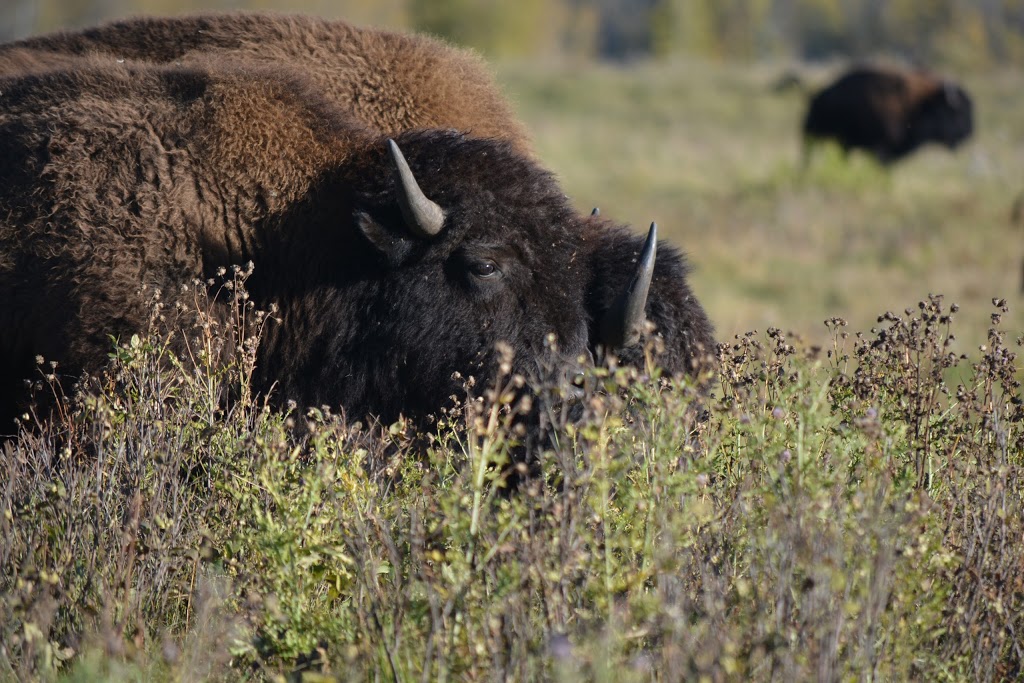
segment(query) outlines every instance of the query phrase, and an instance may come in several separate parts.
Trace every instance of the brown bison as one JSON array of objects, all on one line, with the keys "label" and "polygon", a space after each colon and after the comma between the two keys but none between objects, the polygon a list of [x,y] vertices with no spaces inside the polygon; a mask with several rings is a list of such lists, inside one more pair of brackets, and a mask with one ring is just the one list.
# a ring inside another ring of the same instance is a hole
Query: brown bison
[{"label": "brown bison", "polygon": [[[686,284],[684,261],[672,248],[655,249],[624,229],[574,212],[553,178],[507,139],[480,138],[449,130],[423,129],[387,136],[322,95],[322,89],[294,68],[198,56],[181,65],[157,65],[81,54],[73,63],[0,76],[0,353],[1,407],[9,416],[20,397],[20,379],[30,373],[35,354],[59,361],[69,375],[99,369],[108,353],[109,337],[144,328],[149,311],[138,285],[148,284],[172,295],[185,283],[250,259],[256,266],[248,287],[258,306],[277,305],[282,323],[271,328],[258,349],[258,389],[280,386],[277,396],[308,404],[339,405],[353,415],[424,415],[435,411],[460,391],[454,372],[486,377],[494,372],[499,341],[513,347],[516,371],[529,376],[569,359],[611,347],[634,360],[644,314],[655,322],[669,347],[664,360],[671,370],[688,369],[714,343],[710,323]],[[547,348],[548,334],[556,337],[558,351]],[[648,286],[660,295],[645,304]]]},{"label": "brown bison", "polygon": [[846,151],[859,148],[871,154],[881,163],[888,164],[903,158],[925,143],[933,142],[954,149],[971,135],[973,127],[972,102],[965,90],[953,82],[941,79],[925,72],[901,70],[889,67],[859,67],[850,71],[812,97],[803,124],[805,162],[813,141],[819,139],[833,139]]},{"label": "brown bison", "polygon": [[[107,68],[146,70],[140,62],[185,66],[195,63],[201,71],[231,70],[234,79],[259,78],[263,67],[290,81],[308,80],[320,106],[351,128],[363,124],[372,135],[397,135],[409,128],[429,126],[458,129],[505,142],[514,156],[529,154],[529,141],[478,58],[427,38],[355,28],[347,24],[300,17],[253,14],[232,14],[166,19],[135,19],[74,33],[55,34],[0,46],[0,71],[16,75],[81,68],[97,73]],[[583,247],[573,258],[585,260],[584,302],[588,351],[616,345],[623,361],[641,362],[635,299],[629,325],[608,323],[625,315],[626,289],[645,290],[632,274],[643,243],[627,230],[599,219],[575,217]],[[668,372],[692,370],[697,359],[714,345],[710,323],[686,284],[686,267],[679,253],[663,244],[653,273],[646,313],[665,342],[666,353],[658,359]],[[313,402],[301,389],[308,380],[287,368],[274,365],[280,356],[264,352],[263,371],[267,378],[281,380],[288,395]],[[503,223],[505,242],[525,238],[516,220]],[[220,262],[239,262],[244,250],[234,249],[219,255]],[[422,407],[399,396],[388,403],[410,410]],[[337,402],[360,411],[360,404],[346,398]],[[649,241],[644,253],[653,261],[654,244]],[[427,174],[445,173],[445,169],[430,165]]]},{"label": "brown bison", "polygon": [[[417,128],[451,128],[475,136],[505,140],[521,153],[531,155],[528,137],[496,87],[483,62],[474,55],[426,37],[354,27],[348,23],[298,16],[252,13],[233,13],[164,18],[141,18],[120,21],[77,32],[56,33],[0,46],[0,73],[46,70],[74,64],[83,57],[116,64],[124,61],[184,65],[194,61],[245,65],[260,64],[294,68],[310,79],[326,99],[373,130],[391,136]],[[690,296],[683,267],[671,276],[662,276],[660,266],[652,284],[648,314],[665,343],[666,353],[659,359],[664,369],[671,373],[692,369],[694,344],[688,319],[690,306],[680,297]],[[596,217],[586,222],[593,251],[594,282],[588,293],[591,318],[596,321],[626,283],[625,277],[642,244],[640,239]],[[639,345],[620,350],[620,357],[627,362],[640,362]],[[661,245],[663,254],[672,248]]]}]

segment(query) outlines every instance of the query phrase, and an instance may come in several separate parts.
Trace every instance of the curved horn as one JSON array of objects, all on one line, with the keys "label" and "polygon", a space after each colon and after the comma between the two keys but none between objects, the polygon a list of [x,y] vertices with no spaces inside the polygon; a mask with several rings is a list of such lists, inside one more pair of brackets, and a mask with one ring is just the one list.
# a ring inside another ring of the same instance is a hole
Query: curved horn
[{"label": "curved horn", "polygon": [[657,246],[657,223],[652,223],[633,277],[628,285],[605,314],[600,325],[600,341],[608,348],[622,348],[635,345],[639,340],[641,331],[645,318],[645,309],[654,269]]},{"label": "curved horn", "polygon": [[590,215],[593,217],[599,216],[600,215],[600,211],[599,207],[594,207]]},{"label": "curved horn", "polygon": [[444,211],[435,203],[425,196],[415,179],[401,151],[395,142],[389,138],[388,145],[398,186],[397,199],[404,219],[410,231],[419,237],[428,238],[436,236],[442,228],[445,218]]}]

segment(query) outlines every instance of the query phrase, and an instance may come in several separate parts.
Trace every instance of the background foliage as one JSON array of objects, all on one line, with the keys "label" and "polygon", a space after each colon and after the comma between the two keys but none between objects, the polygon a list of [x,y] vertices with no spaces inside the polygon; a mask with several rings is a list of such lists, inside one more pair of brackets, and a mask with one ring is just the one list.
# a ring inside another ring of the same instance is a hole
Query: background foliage
[{"label": "background foliage", "polygon": [[301,0],[286,3],[264,0],[9,0],[0,7],[0,40],[61,27],[85,25],[117,15],[242,8],[307,12],[368,23],[428,31],[495,56],[562,55],[619,59],[676,54],[735,59],[775,57],[819,58],[833,56],[859,56],[885,50],[930,63],[940,60],[971,64],[1004,63],[1024,57],[1024,0],[336,0]]}]

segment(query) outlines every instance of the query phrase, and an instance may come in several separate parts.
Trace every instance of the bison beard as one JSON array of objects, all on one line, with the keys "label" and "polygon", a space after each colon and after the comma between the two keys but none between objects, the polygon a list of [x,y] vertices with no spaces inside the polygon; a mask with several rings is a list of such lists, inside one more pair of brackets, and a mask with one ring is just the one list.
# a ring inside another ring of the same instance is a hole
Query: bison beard
[{"label": "bison beard", "polygon": [[462,390],[452,373],[492,375],[498,342],[512,347],[516,372],[529,376],[558,364],[544,342],[553,332],[564,360],[616,346],[629,358],[638,341],[648,280],[654,296],[646,310],[666,339],[668,369],[688,369],[712,343],[710,324],[686,285],[682,257],[663,245],[655,261],[653,233],[637,272],[643,241],[622,228],[574,212],[553,178],[508,141],[472,138],[449,130],[403,132],[392,142],[325,99],[295,70],[197,60],[189,67],[144,65],[80,57],[73,67],[7,76],[0,83],[0,313],[4,419],[11,416],[36,353],[57,361],[71,375],[99,370],[107,357],[110,334],[123,336],[145,328],[149,316],[140,283],[171,293],[226,266],[251,260],[257,266],[248,287],[258,307],[277,305],[282,324],[271,328],[259,347],[257,389],[276,388],[276,399],[340,406],[354,416],[428,416]]}]

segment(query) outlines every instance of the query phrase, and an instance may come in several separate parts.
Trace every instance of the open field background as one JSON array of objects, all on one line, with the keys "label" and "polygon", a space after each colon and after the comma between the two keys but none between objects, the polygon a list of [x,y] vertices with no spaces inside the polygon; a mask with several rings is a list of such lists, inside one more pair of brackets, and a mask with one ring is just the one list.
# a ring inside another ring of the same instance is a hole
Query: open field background
[{"label": "open field background", "polygon": [[[784,64],[748,66],[680,60],[627,67],[561,64],[520,64],[501,67],[499,76],[536,137],[538,156],[558,173],[568,193],[583,210],[598,204],[603,213],[641,229],[653,219],[667,238],[687,251],[694,266],[695,289],[726,342],[734,334],[771,325],[797,332],[816,345],[826,338],[825,318],[845,317],[854,329],[868,330],[884,310],[901,311],[933,292],[961,305],[961,317],[972,330],[959,336],[958,351],[972,353],[983,340],[993,296],[1005,297],[1012,303],[1008,329],[1024,331],[1024,308],[1021,297],[1024,225],[1011,225],[1011,205],[1024,186],[1024,72],[998,68],[960,76],[975,100],[977,135],[955,154],[931,147],[887,171],[860,154],[845,162],[836,149],[819,149],[807,172],[800,171],[799,127],[807,97],[799,89],[775,94],[771,86],[787,70]],[[806,83],[822,86],[842,66],[804,69]]]}]

